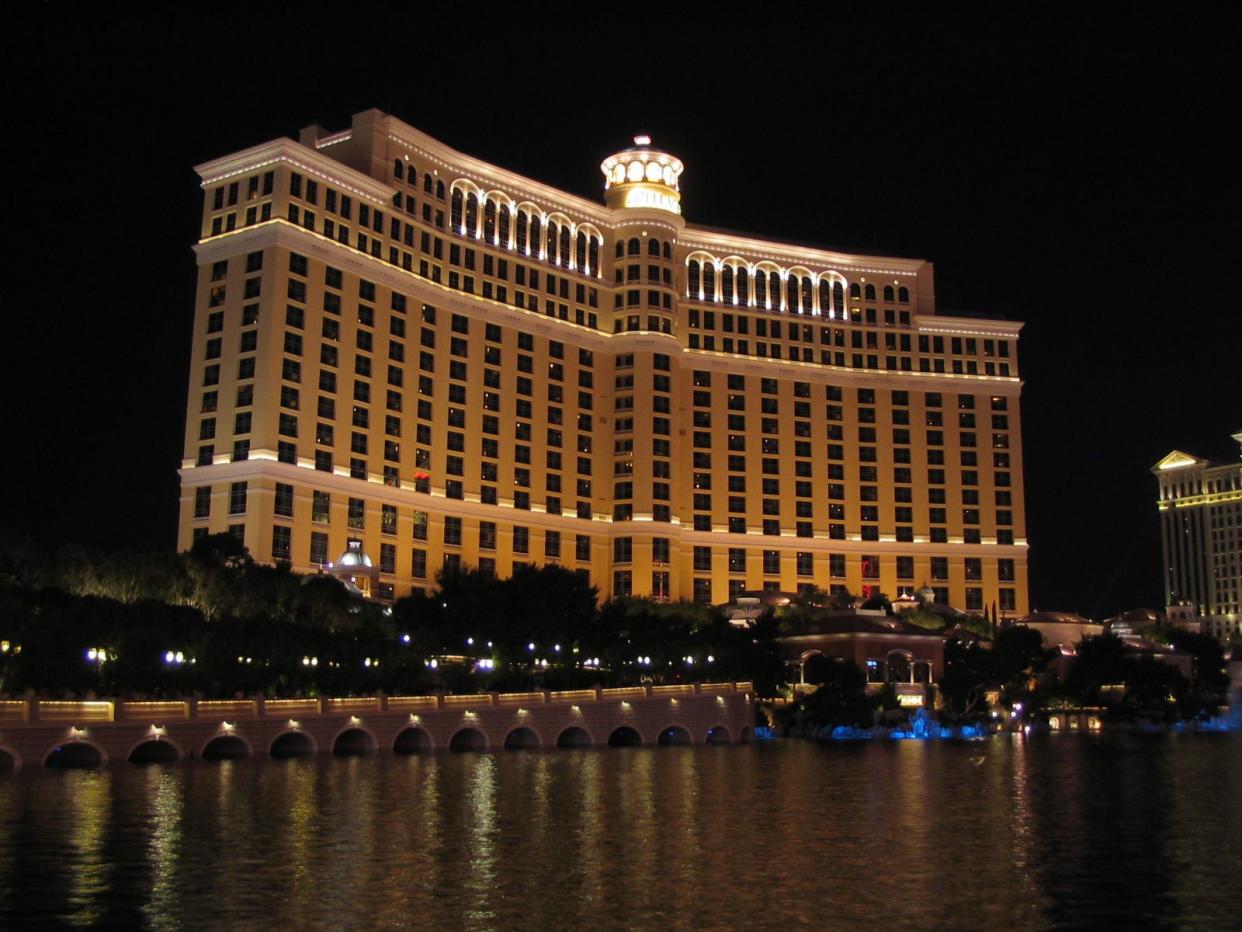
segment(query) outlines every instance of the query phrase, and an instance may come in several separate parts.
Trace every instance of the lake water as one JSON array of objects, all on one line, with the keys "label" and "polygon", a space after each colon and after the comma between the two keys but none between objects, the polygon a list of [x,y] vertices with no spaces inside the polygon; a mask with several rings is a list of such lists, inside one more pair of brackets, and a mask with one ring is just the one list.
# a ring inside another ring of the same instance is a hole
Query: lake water
[{"label": "lake water", "polygon": [[101,772],[38,772],[0,775],[0,924],[245,928],[435,927],[440,928],[932,928],[1023,929],[1094,926],[1238,928],[1242,914],[1242,735],[997,737],[978,743],[896,742],[820,745],[792,740],[737,747],[660,748],[280,761],[192,762],[166,767],[113,766]]}]

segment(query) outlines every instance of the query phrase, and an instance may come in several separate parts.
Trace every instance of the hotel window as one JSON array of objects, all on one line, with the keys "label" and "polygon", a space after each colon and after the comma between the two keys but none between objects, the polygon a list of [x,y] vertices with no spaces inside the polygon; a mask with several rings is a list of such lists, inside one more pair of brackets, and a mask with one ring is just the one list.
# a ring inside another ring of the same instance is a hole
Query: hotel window
[{"label": "hotel window", "polygon": [[247,482],[233,482],[230,487],[229,514],[245,514],[247,505]]},{"label": "hotel window", "polygon": [[711,567],[711,548],[704,546],[695,546],[693,552],[693,568],[697,571],[710,571]]},{"label": "hotel window", "polygon": [[527,554],[529,551],[529,528],[522,526],[513,526],[512,549],[515,554]]},{"label": "hotel window", "polygon": [[482,550],[495,550],[497,543],[497,531],[495,522],[480,522],[479,531],[479,548]]},{"label": "hotel window", "polygon": [[762,559],[763,571],[764,575],[776,575],[780,573],[780,552],[776,550],[764,550]]},{"label": "hotel window", "polygon": [[195,499],[194,518],[204,518],[209,517],[211,500],[211,486],[202,486],[195,489]]},{"label": "hotel window", "polygon": [[462,519],[458,517],[445,517],[443,541],[445,545],[458,546],[461,544]]},{"label": "hotel window", "polygon": [[289,560],[291,552],[291,530],[288,526],[273,526],[272,549],[272,560]]},{"label": "hotel window", "polygon": [[309,562],[313,565],[320,566],[327,564],[328,560],[328,534],[321,532],[313,532],[310,536]]},{"label": "hotel window", "polygon": [[316,490],[312,496],[312,511],[311,520],[316,523],[328,523],[330,519],[330,493]]},{"label": "hotel window", "polygon": [[693,598],[696,603],[703,604],[711,604],[712,598],[712,591],[711,580],[708,578],[700,578],[696,577],[693,581]]},{"label": "hotel window", "polygon": [[355,530],[360,530],[364,528],[365,522],[365,503],[363,499],[353,498],[348,498],[347,523],[349,528]]},{"label": "hotel window", "polygon": [[289,517],[293,517],[293,511],[294,491],[293,486],[281,483],[276,483],[275,490],[275,499],[274,510],[276,515],[280,516]]}]

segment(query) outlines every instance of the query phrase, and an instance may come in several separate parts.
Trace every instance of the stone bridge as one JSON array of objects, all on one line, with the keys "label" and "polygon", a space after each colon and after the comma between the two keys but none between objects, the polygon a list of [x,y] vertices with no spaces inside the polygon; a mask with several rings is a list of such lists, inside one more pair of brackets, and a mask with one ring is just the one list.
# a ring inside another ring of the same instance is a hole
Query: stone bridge
[{"label": "stone bridge", "polygon": [[123,701],[0,700],[0,770],[31,766],[99,767],[114,761],[173,762],[187,758],[294,757],[330,752],[343,756],[378,752],[417,753],[443,749],[465,751],[569,749],[611,746],[726,744],[749,741],[753,735],[754,713],[749,682],[515,693],[353,698]]}]

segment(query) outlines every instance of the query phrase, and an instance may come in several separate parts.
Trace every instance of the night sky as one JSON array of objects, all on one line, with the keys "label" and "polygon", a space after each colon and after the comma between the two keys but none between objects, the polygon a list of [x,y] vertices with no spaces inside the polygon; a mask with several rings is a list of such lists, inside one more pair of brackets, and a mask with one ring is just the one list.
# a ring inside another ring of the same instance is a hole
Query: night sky
[{"label": "night sky", "polygon": [[9,20],[5,43],[8,269],[3,411],[9,472],[0,523],[41,539],[154,549],[173,548],[195,277],[192,251],[202,204],[193,165],[318,123],[340,130],[357,110],[380,107],[466,153],[602,202],[601,159],[641,131],[684,160],[683,203],[688,221],[832,248],[927,258],[935,263],[938,309],[1022,320],[1023,423],[1033,605],[1098,615],[1163,601],[1152,465],[1173,447],[1219,460],[1238,458],[1230,434],[1242,428],[1236,268],[1238,193],[1236,22],[1109,19],[874,19],[853,11],[822,21],[810,9],[764,23],[751,16],[652,19],[632,26],[565,19],[540,26],[473,15],[466,21],[389,18],[379,10],[361,23],[322,22],[295,6],[268,20],[249,7],[215,8],[198,21],[89,19],[48,3]]}]

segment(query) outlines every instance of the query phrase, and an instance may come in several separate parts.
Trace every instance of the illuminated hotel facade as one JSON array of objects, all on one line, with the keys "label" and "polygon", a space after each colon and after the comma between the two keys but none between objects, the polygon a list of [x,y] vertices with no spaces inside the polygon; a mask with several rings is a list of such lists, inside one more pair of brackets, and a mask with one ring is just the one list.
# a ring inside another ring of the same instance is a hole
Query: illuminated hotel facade
[{"label": "illuminated hotel facade", "polygon": [[807,248],[693,226],[681,215],[680,161],[638,136],[633,147],[606,159],[603,206],[459,153],[391,116],[368,110],[336,134],[317,127],[198,166],[204,199],[180,507],[179,547],[209,533],[232,531],[262,561],[290,561],[297,571],[314,572],[360,542],[373,567],[363,583],[380,599],[433,588],[441,565],[472,565],[506,576],[520,565],[553,563],[587,570],[601,594],[723,602],[744,591],[820,589],[895,596],[930,584],[940,603],[1019,616],[1028,610],[1016,323],[936,315],[931,263]]},{"label": "illuminated hotel facade", "polygon": [[[1242,620],[1242,461],[1218,464],[1174,449],[1151,468],[1158,480],[1165,596],[1168,606],[1190,605],[1207,632],[1224,638],[1237,631]],[[1242,431],[1231,436],[1242,445]]]}]

